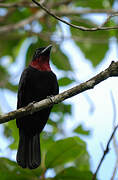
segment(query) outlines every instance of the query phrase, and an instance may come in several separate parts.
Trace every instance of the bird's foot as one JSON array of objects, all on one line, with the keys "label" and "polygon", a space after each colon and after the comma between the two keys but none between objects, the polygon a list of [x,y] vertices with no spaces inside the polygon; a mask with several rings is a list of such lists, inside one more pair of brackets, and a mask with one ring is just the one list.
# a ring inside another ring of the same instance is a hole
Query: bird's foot
[{"label": "bird's foot", "polygon": [[55,96],[51,95],[46,97],[49,99],[50,99],[51,102],[54,103],[53,98]]},{"label": "bird's foot", "polygon": [[[32,101],[34,102],[29,103],[26,108],[29,112],[33,107],[33,106],[36,102],[37,101]],[[29,114],[32,114],[32,110],[31,113]]]}]

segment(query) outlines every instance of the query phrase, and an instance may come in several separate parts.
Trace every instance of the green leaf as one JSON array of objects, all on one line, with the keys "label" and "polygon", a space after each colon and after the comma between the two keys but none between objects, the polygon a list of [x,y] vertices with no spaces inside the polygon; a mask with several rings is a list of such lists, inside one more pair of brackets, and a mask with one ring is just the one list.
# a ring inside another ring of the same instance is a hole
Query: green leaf
[{"label": "green leaf", "polygon": [[61,78],[58,80],[59,86],[66,86],[72,83],[73,82],[75,81],[71,79],[66,77],[62,77],[64,78]]},{"label": "green leaf", "polygon": [[49,133],[45,131],[44,130],[41,134],[40,139],[41,143],[42,155],[45,155],[45,151],[46,153],[50,147],[54,144],[54,142],[53,138],[52,133]]},{"label": "green leaf", "polygon": [[56,19],[50,16],[45,16],[39,20],[41,21],[39,22],[42,27],[42,30],[40,30],[44,33],[45,31],[45,35],[48,31],[48,37],[50,37],[52,35],[50,34],[50,36],[49,35],[49,33],[52,33],[55,31],[56,31],[56,26],[58,22]]},{"label": "green leaf", "polygon": [[53,58],[51,58],[54,65],[59,69],[67,71],[71,71],[72,69],[72,68],[68,59],[66,55],[59,49],[57,49],[56,52],[51,54],[51,57]]},{"label": "green leaf", "polygon": [[23,35],[18,36],[20,35],[17,33],[10,32],[12,33],[9,34],[5,34],[5,36],[2,36],[1,34],[0,38],[0,42],[3,42],[1,43],[0,44],[0,57],[5,56],[10,56],[14,62],[16,57],[17,56],[21,46],[24,41],[24,39]]},{"label": "green leaf", "polygon": [[18,87],[17,85],[13,85],[10,81],[9,83],[9,78],[10,76],[8,72],[7,73],[7,68],[4,67],[0,65],[0,88],[6,88],[12,91],[16,92]]},{"label": "green leaf", "polygon": [[6,158],[0,158],[0,179],[3,180],[15,179],[16,180],[28,180],[37,179],[40,175],[42,171],[42,169],[40,168],[38,168],[38,172],[37,174],[37,170],[31,171],[30,171],[27,169],[23,169],[18,166],[17,163]]},{"label": "green leaf", "polygon": [[88,153],[89,152],[86,152],[82,154],[75,160],[76,167],[81,171],[86,171],[90,170],[90,162],[89,161],[90,157]]},{"label": "green leaf", "polygon": [[27,18],[31,15],[31,13],[29,9],[30,8],[14,8],[13,13],[10,14],[10,16],[8,16],[5,22],[5,24],[11,24],[19,22],[21,20],[23,20]]},{"label": "green leaf", "polygon": [[93,4],[93,0],[86,0],[82,1],[84,0],[81,0],[77,1],[79,0],[74,0],[74,3],[76,6],[88,8],[86,7],[90,8],[95,9],[102,9],[103,7],[103,10],[106,6],[109,7],[110,5],[110,3],[105,1],[109,1],[107,0],[98,0],[94,1],[94,2]]},{"label": "green leaf", "polygon": [[86,147],[85,142],[84,142],[78,137],[70,137],[72,138],[68,138],[56,141],[49,149],[46,155],[46,158],[45,163],[47,168],[53,168],[57,166],[62,165],[69,162],[72,162],[84,152],[86,151]]},{"label": "green leaf", "polygon": [[87,43],[83,44],[85,43],[79,43],[80,50],[81,49],[84,53],[85,57],[91,61],[94,67],[95,67],[102,61],[106,54],[106,53],[108,50],[109,49],[108,44],[102,44],[98,45],[100,44],[94,44],[85,42]]},{"label": "green leaf", "polygon": [[0,83],[1,81],[0,87],[5,87],[6,84],[8,80],[9,76],[9,74],[6,68],[0,65]]},{"label": "green leaf", "polygon": [[69,104],[60,103],[57,105],[53,106],[52,112],[61,113],[59,112],[67,114],[71,114],[71,105]]},{"label": "green leaf", "polygon": [[17,92],[18,88],[18,85],[13,85],[12,83],[8,82],[7,83],[5,86],[5,88],[6,88],[14,92]]},{"label": "green leaf", "polygon": [[74,167],[71,167],[67,168],[62,171],[55,177],[53,178],[56,180],[91,180],[93,175],[90,171],[80,171],[76,168]]},{"label": "green leaf", "polygon": [[82,125],[79,125],[78,127],[74,129],[74,133],[75,132],[79,134],[86,135],[90,135],[90,131],[89,130],[85,130]]},{"label": "green leaf", "polygon": [[47,121],[48,124],[55,127],[56,129],[57,127],[57,123],[53,121],[50,119]]},{"label": "green leaf", "polygon": [[11,121],[8,123],[4,124],[4,128],[5,126],[4,131],[4,135],[7,137],[13,138],[13,140],[12,140],[10,145],[8,146],[12,149],[17,149],[18,147],[19,136],[18,135],[18,129],[16,125],[16,121]]},{"label": "green leaf", "polygon": [[26,39],[27,38],[22,37],[22,39],[18,41],[17,46],[14,47],[13,52],[14,57],[17,57],[19,54],[21,48],[23,44]]},{"label": "green leaf", "polygon": [[18,0],[7,0],[4,2],[18,2]]}]

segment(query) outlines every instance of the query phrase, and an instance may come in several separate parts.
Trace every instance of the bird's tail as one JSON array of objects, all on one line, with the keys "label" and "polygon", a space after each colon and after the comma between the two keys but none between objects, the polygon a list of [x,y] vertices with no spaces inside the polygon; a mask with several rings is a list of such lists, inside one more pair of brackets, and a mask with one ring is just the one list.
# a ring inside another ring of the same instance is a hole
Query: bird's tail
[{"label": "bird's tail", "polygon": [[40,165],[41,161],[40,144],[40,134],[36,133],[38,134],[32,135],[28,135],[25,133],[21,131],[19,131],[19,135],[20,139],[19,140],[19,144],[18,148],[17,157],[16,157],[18,165],[19,165],[23,168],[35,169],[36,168]]}]

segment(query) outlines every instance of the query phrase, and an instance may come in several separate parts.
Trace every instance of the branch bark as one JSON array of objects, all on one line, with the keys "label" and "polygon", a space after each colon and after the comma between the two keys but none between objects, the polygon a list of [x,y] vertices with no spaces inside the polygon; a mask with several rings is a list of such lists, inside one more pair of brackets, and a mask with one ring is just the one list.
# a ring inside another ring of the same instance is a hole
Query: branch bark
[{"label": "branch bark", "polygon": [[110,77],[117,76],[118,76],[118,62],[116,62],[112,61],[109,67],[100,73],[89,80],[74,87],[57,95],[43,100],[39,102],[33,103],[31,103],[27,106],[14,111],[8,113],[0,116],[0,124],[3,123],[7,122],[13,119],[25,116],[29,114],[33,114],[35,112],[40,111],[40,110],[53,105],[56,104],[57,104],[65,100],[85,91],[93,88],[98,84],[103,81]]}]

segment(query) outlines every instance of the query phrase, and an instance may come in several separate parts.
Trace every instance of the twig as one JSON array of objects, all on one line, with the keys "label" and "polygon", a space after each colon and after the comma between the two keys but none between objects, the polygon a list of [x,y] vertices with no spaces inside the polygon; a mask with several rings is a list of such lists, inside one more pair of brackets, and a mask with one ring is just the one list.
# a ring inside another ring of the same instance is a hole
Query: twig
[{"label": "twig", "polygon": [[[118,147],[116,138],[114,135],[113,140],[113,145],[115,152],[116,156],[116,160],[113,172],[111,179],[112,180],[114,179],[118,169]],[[116,121],[116,112],[117,114],[116,107],[115,100],[113,95],[112,90],[110,94],[111,94],[111,99],[113,110],[113,129],[115,127]]]},{"label": "twig", "polygon": [[113,17],[114,17],[114,15],[111,15],[107,16],[106,20],[99,26],[102,27],[106,24],[107,24],[109,20]]},{"label": "twig", "polygon": [[114,129],[110,137],[105,150],[104,151],[103,155],[101,159],[95,172],[92,178],[92,180],[95,180],[100,167],[101,167],[101,165],[105,157],[109,151],[109,147],[111,140],[112,140],[115,133],[118,127],[118,124]]},{"label": "twig", "polygon": [[[1,3],[2,1],[0,1],[0,6],[1,8],[19,8],[19,7],[31,7],[31,8],[37,8],[37,6],[33,3],[26,1],[25,0],[21,2],[17,2],[17,3]],[[40,4],[43,4],[45,2],[45,0],[40,0]],[[4,0],[3,0],[4,1]]]},{"label": "twig", "polygon": [[53,10],[52,12],[57,15],[60,16],[67,16],[78,15],[91,14],[95,13],[94,14],[96,13],[99,14],[97,13],[102,14],[106,14],[110,15],[108,14],[113,15],[118,14],[118,11],[114,9],[86,9],[78,10],[74,9],[74,10],[67,8],[69,9],[65,8],[63,9],[59,10],[61,11]]},{"label": "twig", "polygon": [[[72,15],[80,15],[84,14],[99,13],[115,14],[117,13],[118,15],[118,11],[114,9],[85,9],[79,10],[66,9],[62,10],[59,11],[55,10],[53,12],[57,15],[62,16],[60,15],[64,16],[69,15],[67,16]],[[0,1],[0,7],[3,8],[11,8],[16,7],[14,8],[25,7],[29,7],[38,8],[35,4],[27,1],[23,1],[18,3],[19,2],[15,3],[2,3],[2,1]],[[62,5],[60,4],[65,5],[72,2],[71,0],[61,0],[63,1],[55,2],[54,7],[57,6]],[[44,3],[39,2],[42,4]]]},{"label": "twig", "polygon": [[117,14],[115,13],[110,15],[106,18],[106,20],[98,27],[103,27],[104,25],[108,23],[109,20],[113,17],[118,15],[118,12]]},{"label": "twig", "polygon": [[[108,41],[115,41],[111,39],[110,40],[106,37],[105,39],[105,37],[97,38],[92,39],[91,37],[84,37],[86,36],[81,37],[72,35],[71,37],[69,36],[65,36],[64,34],[64,36],[60,34],[61,35],[56,36],[58,35],[53,35],[54,39],[53,43],[54,42],[56,42],[60,43],[64,41],[65,40],[75,40],[79,42],[83,42],[97,44],[95,43],[100,44],[108,43]],[[28,30],[25,32],[29,35],[34,35],[39,36],[44,38],[44,40],[50,39],[50,37],[52,34],[48,32],[45,32],[45,34],[40,32],[41,33],[37,32],[34,32],[30,30]]]},{"label": "twig", "polygon": [[34,0],[32,0],[36,5],[37,3],[37,6],[41,7],[43,10],[56,19],[74,28],[84,31],[90,31],[105,30],[118,29],[118,26],[108,27],[99,27],[87,28],[83,26],[78,26],[68,22],[55,15],[55,14],[50,11],[45,7],[38,2]]},{"label": "twig", "polygon": [[23,20],[15,24],[6,25],[0,28],[0,33],[4,33],[13,31],[25,26],[25,25],[31,23],[35,18],[35,20],[40,18],[44,16],[45,14],[45,12],[43,11],[38,11],[38,12],[34,14],[34,15],[29,17],[29,18]]},{"label": "twig", "polygon": [[13,8],[26,7],[30,7],[37,8],[37,6],[32,3],[24,1],[25,2],[13,3],[0,3],[0,7],[3,8]]},{"label": "twig", "polygon": [[89,80],[74,87],[57,95],[50,98],[45,99],[39,102],[33,104],[33,103],[25,107],[19,109],[0,116],[0,123],[4,123],[9,121],[13,119],[25,116],[29,114],[33,114],[33,113],[45,108],[61,102],[64,101],[64,100],[74,96],[87,90],[94,88],[96,85],[110,77],[117,76],[118,76],[118,62],[116,62],[112,61],[109,67],[100,73]]},{"label": "twig", "polygon": [[[25,7],[38,8],[35,4],[27,1],[25,1],[14,3],[1,3],[5,0],[1,0],[3,1],[0,1],[0,7],[3,8],[14,8]],[[54,7],[55,5],[56,7],[62,4],[66,4],[65,5],[71,2],[71,0],[64,0],[66,1],[62,0],[63,1],[59,0],[61,1],[54,3]],[[45,0],[40,0],[40,3],[43,4],[45,3]]]}]

